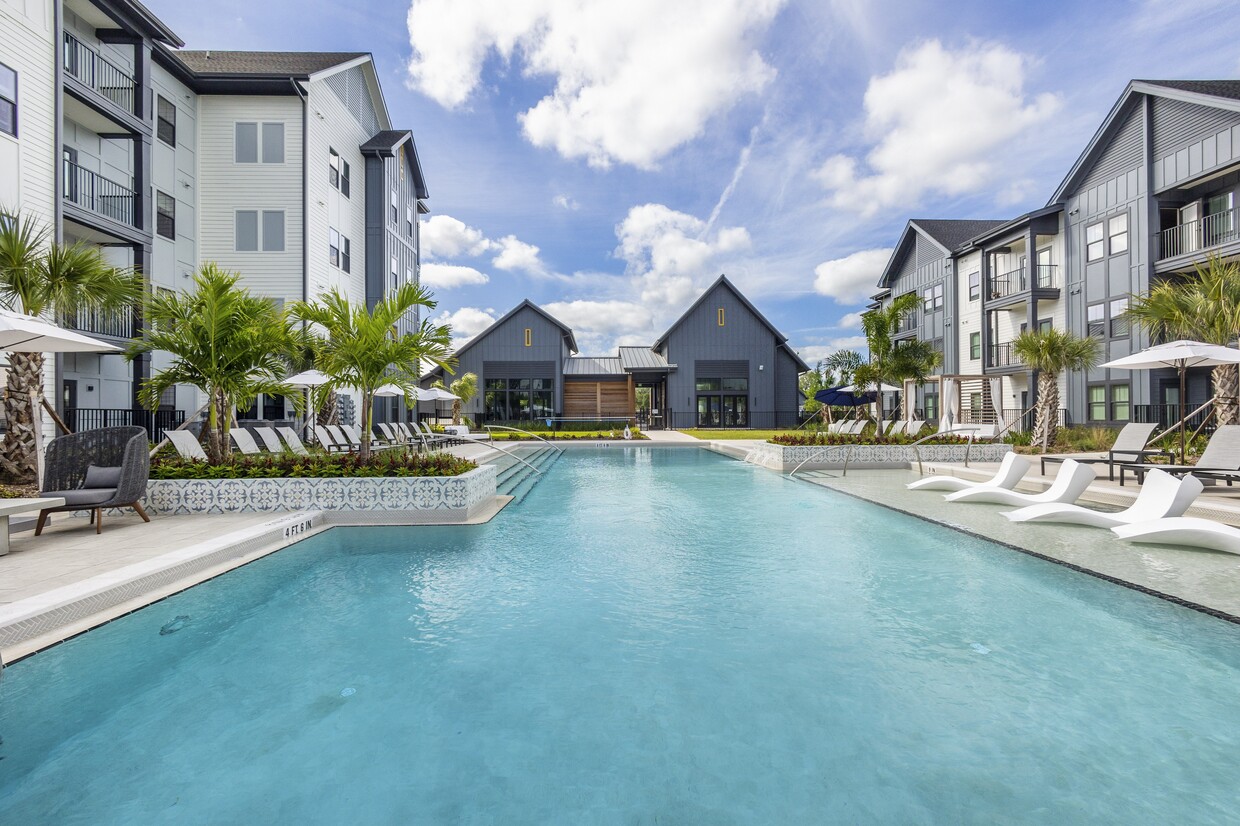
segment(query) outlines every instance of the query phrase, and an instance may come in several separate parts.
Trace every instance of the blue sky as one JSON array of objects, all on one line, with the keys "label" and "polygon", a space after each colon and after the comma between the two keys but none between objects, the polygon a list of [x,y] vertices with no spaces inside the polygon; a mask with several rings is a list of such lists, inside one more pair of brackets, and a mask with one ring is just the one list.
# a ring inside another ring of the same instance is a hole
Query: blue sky
[{"label": "blue sky", "polygon": [[413,129],[428,182],[432,215],[423,230],[423,277],[462,339],[528,297],[573,326],[584,354],[608,354],[620,343],[649,343],[722,271],[735,280],[810,363],[840,347],[858,347],[857,315],[907,218],[1008,218],[1043,205],[1131,78],[1234,78],[1240,75],[1240,18],[1229,3],[1209,0],[1147,0],[1143,2],[896,2],[848,0],[384,0],[350,4],[320,0],[213,0],[209,18],[183,0],[148,0],[148,5],[194,48],[373,52],[395,126]]}]

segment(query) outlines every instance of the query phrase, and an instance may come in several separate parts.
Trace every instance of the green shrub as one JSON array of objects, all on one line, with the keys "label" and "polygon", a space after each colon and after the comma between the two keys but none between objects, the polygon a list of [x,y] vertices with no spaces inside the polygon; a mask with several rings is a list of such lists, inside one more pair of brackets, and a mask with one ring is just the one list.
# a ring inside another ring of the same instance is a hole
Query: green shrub
[{"label": "green shrub", "polygon": [[477,467],[474,462],[444,452],[423,454],[404,451],[382,451],[374,454],[363,463],[355,454],[332,455],[318,454],[303,456],[291,454],[273,454],[256,456],[236,455],[227,464],[215,465],[173,457],[152,459],[151,479],[309,478],[374,477],[443,477],[459,475]]},{"label": "green shrub", "polygon": [[[872,434],[859,436],[836,434],[821,432],[819,433],[799,433],[781,434],[768,439],[772,443],[785,446],[827,446],[857,444],[898,445],[910,445],[919,439],[905,435],[877,437]],[[954,435],[945,435],[930,439],[923,444],[944,445],[967,444],[967,438]]]}]

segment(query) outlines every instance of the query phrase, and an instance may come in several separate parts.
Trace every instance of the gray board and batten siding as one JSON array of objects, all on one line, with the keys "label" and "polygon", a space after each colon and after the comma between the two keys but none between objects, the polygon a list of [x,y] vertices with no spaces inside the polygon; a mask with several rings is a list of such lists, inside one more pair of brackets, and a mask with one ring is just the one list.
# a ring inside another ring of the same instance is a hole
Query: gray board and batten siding
[{"label": "gray board and batten siding", "polygon": [[[366,306],[373,308],[378,301],[391,294],[406,281],[417,284],[420,280],[418,253],[419,228],[418,201],[428,197],[419,167],[411,133],[404,130],[391,130],[380,133],[360,147],[365,162],[366,278]],[[416,307],[401,320],[400,332],[415,332],[420,320]],[[394,214],[391,200],[394,193],[396,205]]]},{"label": "gray board and batten siding", "polygon": [[[668,374],[666,399],[669,413],[680,414],[696,410],[696,375],[699,369],[719,369],[722,363],[731,363],[729,372],[735,373],[739,362],[748,381],[749,411],[759,413],[771,412],[795,417],[798,407],[796,375],[807,368],[788,348],[785,340],[724,277],[715,282],[656,344],[654,349],[678,369]],[[787,385],[776,390],[777,380]],[[719,310],[723,312],[723,326],[719,322]],[[702,378],[725,378],[716,374]]]}]

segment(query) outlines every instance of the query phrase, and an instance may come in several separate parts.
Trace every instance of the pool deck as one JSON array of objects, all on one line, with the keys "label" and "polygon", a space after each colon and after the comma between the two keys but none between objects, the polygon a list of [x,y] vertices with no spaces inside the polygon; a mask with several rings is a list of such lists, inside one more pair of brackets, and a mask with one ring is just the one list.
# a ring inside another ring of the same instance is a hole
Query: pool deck
[{"label": "pool deck", "polygon": [[[158,516],[149,525],[133,514],[106,517],[102,535],[97,535],[84,517],[57,515],[41,537],[33,537],[33,521],[13,526],[11,554],[0,556],[0,655],[7,662],[285,546],[330,526],[322,514],[259,514]],[[908,492],[903,484],[918,477],[915,470],[865,470],[841,476],[838,471],[801,472],[797,478],[972,533],[1120,583],[1231,618],[1240,617],[1240,556],[1203,550],[1131,544],[1114,539],[1109,531],[1075,526],[1017,525],[1000,516],[1006,506],[949,504],[934,492]],[[84,604],[91,594],[125,581],[134,587],[155,582],[153,571],[170,570],[196,554],[206,562],[184,578],[164,577],[145,591],[93,613],[78,612],[59,627],[33,627],[19,640],[13,629],[44,611],[62,610],[75,597]],[[1240,526],[1240,487],[1209,486],[1188,514]],[[679,434],[682,438],[654,438],[623,447],[700,447],[740,460],[761,440],[703,441]],[[1140,487],[1109,482],[1103,474],[1082,498],[1088,504],[1121,508],[1133,502]],[[992,476],[998,465],[975,463],[971,466],[926,463],[925,472],[979,480]],[[474,444],[450,449],[455,453],[481,462],[499,458],[494,450]],[[1035,465],[1020,487],[1033,493],[1048,487],[1054,475],[1042,476]],[[587,449],[597,444],[569,442],[562,447]],[[225,555],[229,542],[238,551]]]}]

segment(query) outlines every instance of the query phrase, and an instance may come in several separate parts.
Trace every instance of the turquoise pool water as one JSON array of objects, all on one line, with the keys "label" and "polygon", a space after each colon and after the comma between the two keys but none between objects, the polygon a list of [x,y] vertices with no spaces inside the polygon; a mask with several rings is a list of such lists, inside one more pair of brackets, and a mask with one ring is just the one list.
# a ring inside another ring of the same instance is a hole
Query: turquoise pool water
[{"label": "turquoise pool water", "polygon": [[521,504],[479,528],[335,529],[9,667],[0,685],[0,823],[414,823],[515,824],[1102,823],[1235,822],[1240,748],[1240,628],[962,534],[698,450],[569,451]]}]

